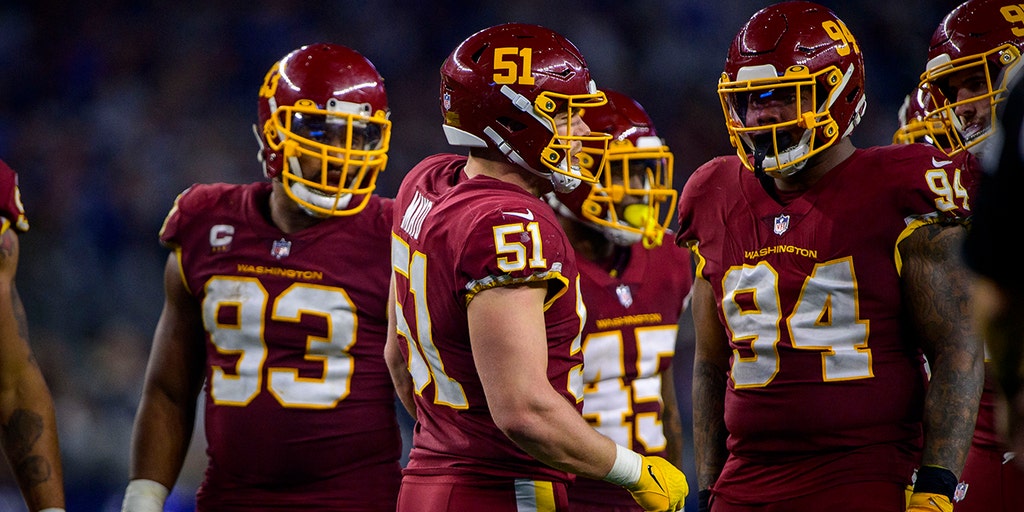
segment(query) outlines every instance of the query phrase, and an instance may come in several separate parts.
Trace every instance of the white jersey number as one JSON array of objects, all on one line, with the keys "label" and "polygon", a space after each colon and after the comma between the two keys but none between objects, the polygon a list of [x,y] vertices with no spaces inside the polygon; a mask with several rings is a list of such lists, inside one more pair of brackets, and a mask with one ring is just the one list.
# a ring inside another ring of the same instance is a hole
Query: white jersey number
[{"label": "white jersey number", "polygon": [[[642,444],[649,452],[664,449],[666,445],[664,430],[657,413],[635,413],[634,403],[662,402],[661,375],[659,371],[662,359],[673,358],[678,327],[671,325],[638,328],[634,330],[637,357],[635,361],[624,361],[624,335],[618,330],[588,334],[583,345],[585,361],[584,370],[585,394],[583,415],[602,433],[621,445],[634,449],[634,421],[635,425],[635,441]],[[624,387],[622,378],[626,372],[626,363],[634,364],[637,377]]]},{"label": "white jersey number", "polygon": [[[322,409],[334,407],[349,394],[354,362],[348,351],[356,341],[356,307],[343,289],[296,282],[274,299],[270,317],[265,317],[270,296],[257,278],[216,276],[207,283],[202,307],[203,321],[212,343],[220,353],[238,355],[238,360],[232,368],[213,366],[210,385],[210,396],[217,405],[245,406],[262,391],[264,377],[268,380],[266,388],[283,407]],[[326,318],[327,331],[318,336],[307,336],[304,360],[320,363],[322,371],[318,377],[300,377],[297,368],[281,367],[264,367],[267,359],[267,345],[264,335],[268,322],[298,324],[304,315],[316,315]],[[223,317],[232,319],[230,323],[222,323],[220,312],[229,307],[234,313]]]},{"label": "white jersey number", "polygon": [[857,284],[851,258],[845,258],[816,265],[810,276],[806,278],[793,311],[783,318],[778,291],[778,273],[766,262],[730,269],[724,276],[723,312],[735,344],[750,346],[746,354],[734,349],[732,368],[732,378],[736,388],[759,387],[769,384],[778,372],[780,364],[778,350],[782,329],[788,329],[793,348],[820,352],[823,381],[834,381],[872,377],[870,350],[867,345],[868,321],[860,318]]}]

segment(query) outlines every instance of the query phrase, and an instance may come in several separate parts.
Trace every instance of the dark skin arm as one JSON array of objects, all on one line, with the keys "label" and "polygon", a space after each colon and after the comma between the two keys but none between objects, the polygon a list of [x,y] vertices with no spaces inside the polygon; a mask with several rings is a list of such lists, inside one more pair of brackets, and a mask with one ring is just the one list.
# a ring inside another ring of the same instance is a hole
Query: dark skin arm
[{"label": "dark skin arm", "polygon": [[17,234],[11,229],[6,229],[0,236],[0,427],[2,431],[0,443],[29,510],[37,510],[50,507],[61,508],[65,506],[62,469],[53,401],[49,390],[29,344],[26,314],[15,285],[15,278],[19,257],[19,242]]},{"label": "dark skin arm", "polygon": [[177,255],[172,252],[167,261],[164,275],[165,303],[155,331],[140,404],[136,416],[131,445],[130,478],[154,480],[172,489],[185,459],[193,431],[197,398],[203,381],[205,362],[204,334],[200,306],[184,285]]},{"label": "dark skin arm", "polygon": [[938,465],[960,476],[974,431],[978,406],[984,379],[984,358],[983,343],[972,327],[970,303],[970,275],[959,259],[959,249],[967,232],[963,227],[932,224],[917,229],[899,244],[903,265],[901,273],[905,312],[911,332],[915,333],[928,359],[932,373],[925,402],[924,423],[925,442],[921,465]]},{"label": "dark skin arm", "polygon": [[694,447],[697,472],[697,490],[707,489],[716,481],[724,466],[727,456],[726,441],[728,434],[724,420],[724,406],[731,352],[727,335],[718,317],[715,297],[710,282],[697,275],[692,290],[691,312],[693,316],[695,333],[695,347],[692,398],[693,403]]}]

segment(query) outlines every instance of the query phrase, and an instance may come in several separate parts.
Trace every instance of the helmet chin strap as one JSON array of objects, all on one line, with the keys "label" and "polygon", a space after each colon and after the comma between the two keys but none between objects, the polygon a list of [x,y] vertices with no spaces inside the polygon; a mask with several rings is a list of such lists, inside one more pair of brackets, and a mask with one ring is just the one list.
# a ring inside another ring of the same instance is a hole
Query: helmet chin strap
[{"label": "helmet chin strap", "polygon": [[[754,157],[754,173],[759,180],[788,177],[802,170],[806,164],[806,159],[796,163],[789,163],[804,156],[809,149],[807,145],[811,131],[806,130],[799,144],[794,145],[792,135],[788,132],[781,132],[776,136],[774,144],[770,135],[764,134],[755,138],[753,143]],[[768,177],[768,172],[764,171],[764,166],[767,161],[769,167],[777,167]],[[781,151],[777,150],[779,146],[787,149]],[[768,157],[769,153],[776,156]]]},{"label": "helmet chin strap", "polygon": [[771,146],[771,141],[769,137],[761,137],[756,139],[755,139],[753,160],[755,177],[759,180],[763,180],[768,177],[763,168],[764,161],[768,150]]},{"label": "helmet chin strap", "polygon": [[297,202],[303,211],[309,215],[318,218],[328,218],[330,215],[316,211],[306,206],[303,202],[311,204],[326,210],[343,210],[347,208],[352,198],[352,194],[350,193],[337,196],[326,196],[315,192],[301,183],[297,182],[293,182],[290,188],[295,197],[301,200]]},{"label": "helmet chin strap", "polygon": [[[550,172],[550,179],[555,191],[559,193],[566,193],[571,192],[577,188],[582,183],[581,179],[565,174],[557,172]],[[581,175],[580,168],[581,167],[573,165],[570,172],[577,175]],[[565,169],[565,161],[559,166]]]},{"label": "helmet chin strap", "polygon": [[[769,150],[774,148],[774,143],[770,134],[766,134],[755,138],[754,145],[754,156],[753,160],[755,177],[758,181],[763,189],[772,197],[777,200],[778,198],[773,177],[769,176],[764,170],[764,161]],[[784,132],[778,136],[780,143],[785,142],[787,143],[792,139],[788,132]]]},{"label": "helmet chin strap", "polygon": [[581,167],[578,165],[573,165],[569,167],[568,162],[569,158],[567,157],[560,162],[558,166],[563,172],[556,172],[552,171],[548,173],[555,192],[562,193],[572,192],[582,183],[581,179],[573,176],[582,176]]},{"label": "helmet chin strap", "polygon": [[[352,194],[334,195],[329,196],[319,193],[312,189],[297,181],[291,181],[290,190],[297,202],[304,212],[313,217],[318,218],[325,218],[331,215],[316,211],[306,205],[307,203],[323,210],[343,210],[347,208],[352,198]],[[301,169],[300,163],[296,157],[292,156],[289,159],[290,167],[294,169]],[[287,172],[286,168],[283,172]]]}]

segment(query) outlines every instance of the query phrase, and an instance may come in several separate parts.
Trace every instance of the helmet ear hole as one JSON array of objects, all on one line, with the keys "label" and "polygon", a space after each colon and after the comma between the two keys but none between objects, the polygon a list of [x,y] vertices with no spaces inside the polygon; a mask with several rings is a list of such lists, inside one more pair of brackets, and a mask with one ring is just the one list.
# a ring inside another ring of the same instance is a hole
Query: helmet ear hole
[{"label": "helmet ear hole", "polygon": [[500,117],[496,118],[496,122],[506,129],[509,132],[514,133],[519,132],[526,129],[527,127],[525,124],[515,119],[505,116]]},{"label": "helmet ear hole", "polygon": [[847,102],[851,102],[855,101],[858,96],[861,96],[861,91],[859,87],[853,89],[847,94],[846,99]]}]

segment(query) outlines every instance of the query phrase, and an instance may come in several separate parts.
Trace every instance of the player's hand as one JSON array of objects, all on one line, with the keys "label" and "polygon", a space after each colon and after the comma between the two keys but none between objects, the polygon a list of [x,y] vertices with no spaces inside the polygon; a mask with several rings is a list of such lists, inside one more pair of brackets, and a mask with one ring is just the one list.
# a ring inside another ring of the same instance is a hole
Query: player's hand
[{"label": "player's hand", "polygon": [[662,457],[654,456],[646,456],[642,458],[641,476],[636,485],[627,488],[637,503],[647,511],[652,512],[674,512],[682,510],[684,504],[684,500],[688,493],[688,487],[685,475],[678,469]]},{"label": "player's hand", "polygon": [[916,492],[910,495],[907,508],[907,512],[953,512],[953,505],[947,496],[941,494]]}]

